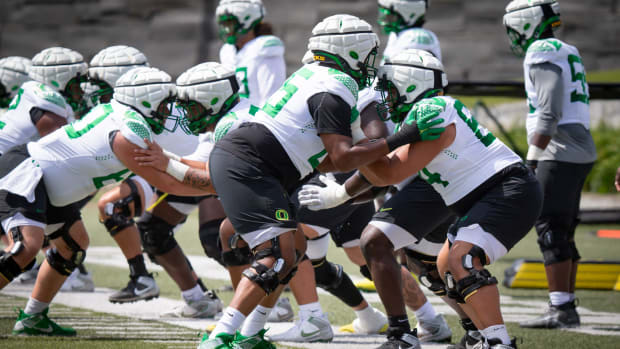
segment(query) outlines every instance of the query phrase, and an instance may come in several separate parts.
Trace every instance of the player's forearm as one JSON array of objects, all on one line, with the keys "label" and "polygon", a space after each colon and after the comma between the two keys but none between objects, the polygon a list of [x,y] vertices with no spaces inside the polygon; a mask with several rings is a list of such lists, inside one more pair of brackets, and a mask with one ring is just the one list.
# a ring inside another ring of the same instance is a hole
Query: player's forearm
[{"label": "player's forearm", "polygon": [[205,191],[211,194],[215,194],[215,192],[209,173],[204,169],[189,168],[185,174],[183,181],[184,184],[192,187],[197,189]]}]

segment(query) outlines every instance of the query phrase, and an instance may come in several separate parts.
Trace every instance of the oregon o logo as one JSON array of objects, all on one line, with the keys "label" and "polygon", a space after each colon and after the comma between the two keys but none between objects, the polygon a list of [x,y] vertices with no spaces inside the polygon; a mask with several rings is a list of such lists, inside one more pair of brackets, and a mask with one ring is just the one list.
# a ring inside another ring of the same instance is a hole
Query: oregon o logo
[{"label": "oregon o logo", "polygon": [[275,216],[277,220],[279,220],[283,221],[284,220],[289,220],[289,215],[287,211],[283,209],[278,209],[277,211],[276,209]]}]

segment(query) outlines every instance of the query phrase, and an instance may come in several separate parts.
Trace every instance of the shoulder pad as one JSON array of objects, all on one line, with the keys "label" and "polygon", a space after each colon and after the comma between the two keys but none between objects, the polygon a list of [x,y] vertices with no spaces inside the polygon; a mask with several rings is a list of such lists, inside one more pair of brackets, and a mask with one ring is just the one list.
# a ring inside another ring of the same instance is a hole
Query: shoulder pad
[{"label": "shoulder pad", "polygon": [[547,39],[543,40],[538,40],[532,43],[528,49],[526,53],[525,64],[537,64],[546,62],[550,62],[554,61],[558,59],[562,56],[561,49],[563,45],[561,41],[554,39]]},{"label": "shoulder pad", "polygon": [[[359,88],[357,83],[352,77],[345,73],[335,69],[330,68],[328,73],[333,79],[337,81],[343,86],[350,92],[354,99],[353,106],[357,103],[359,91]],[[346,101],[348,99],[342,98]]]},{"label": "shoulder pad", "polygon": [[143,139],[146,139],[152,142],[153,138],[152,132],[150,128],[142,116],[130,109],[127,109],[124,113],[122,117],[122,124],[120,130],[121,134],[129,141],[134,144],[142,148],[147,148],[147,146]]},{"label": "shoulder pad", "polygon": [[68,105],[62,95],[56,91],[48,87],[44,84],[32,81],[22,85],[24,95],[38,108],[54,113],[61,117],[68,118],[70,115],[69,110],[73,110]]},{"label": "shoulder pad", "polygon": [[271,35],[267,35],[265,36],[261,36],[256,39],[257,41],[256,45],[257,47],[257,56],[267,57],[276,56],[283,56],[284,52],[284,45],[282,41],[278,37]]}]

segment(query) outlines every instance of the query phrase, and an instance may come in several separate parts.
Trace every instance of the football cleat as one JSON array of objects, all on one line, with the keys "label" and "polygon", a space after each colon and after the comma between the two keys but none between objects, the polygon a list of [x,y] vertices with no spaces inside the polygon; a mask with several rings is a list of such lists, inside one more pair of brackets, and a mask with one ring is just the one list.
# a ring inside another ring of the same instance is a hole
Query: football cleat
[{"label": "football cleat", "polygon": [[85,274],[80,272],[80,271],[77,267],[66,280],[63,284],[60,289],[61,292],[94,292],[95,286],[92,278],[92,274],[89,272]]},{"label": "football cleat", "polygon": [[417,333],[418,338],[421,343],[430,342],[450,342],[452,335],[452,333],[445,319],[442,314],[437,314],[435,318],[431,321],[419,321],[416,327]]},{"label": "football cleat", "polygon": [[373,309],[373,315],[371,319],[363,319],[357,318],[353,321],[352,326],[354,333],[365,334],[374,334],[383,333],[387,330],[388,326],[388,321],[386,316],[380,311],[374,308]]},{"label": "football cleat", "polygon": [[269,340],[274,341],[303,342],[328,342],[333,340],[333,331],[330,323],[326,315],[323,314],[317,317],[313,316],[296,321],[294,325],[285,332],[273,335],[269,335]]},{"label": "football cleat", "polygon": [[197,349],[230,349],[235,336],[230,334],[224,333],[220,333],[213,338],[214,339],[209,339],[209,334],[205,333]]},{"label": "football cleat", "polygon": [[418,339],[414,330],[413,332],[403,333],[397,336],[392,335],[388,336],[388,340],[376,349],[421,349],[420,343]]},{"label": "football cleat", "polygon": [[150,300],[159,296],[159,289],[151,273],[150,275],[136,276],[130,276],[130,280],[125,288],[116,292],[109,296],[109,301],[113,303],[124,303],[133,302],[141,300]]},{"label": "football cleat", "polygon": [[519,323],[520,326],[526,328],[544,328],[549,329],[578,327],[580,324],[580,317],[576,310],[575,300],[558,306],[555,306],[550,304],[548,309],[544,314],[537,318]]},{"label": "football cleat", "polygon": [[452,344],[445,347],[448,349],[473,349],[475,345],[482,341],[483,341],[482,334],[478,331],[467,331],[465,335],[464,334],[459,343]]},{"label": "football cleat", "polygon": [[274,344],[264,338],[264,335],[267,330],[263,329],[254,335],[246,337],[237,332],[234,340],[231,345],[231,348],[236,349],[274,349],[276,348]]},{"label": "football cleat", "polygon": [[53,321],[49,319],[47,315],[49,308],[45,308],[41,313],[35,314],[27,314],[22,311],[24,310],[19,309],[18,317],[12,331],[13,335],[36,335],[59,336],[76,336],[76,331],[70,327],[61,327]]},{"label": "football cleat", "polygon": [[30,269],[22,273],[16,277],[13,281],[14,282],[22,284],[34,284],[35,282],[41,265],[38,263]]},{"label": "football cleat", "polygon": [[282,297],[278,299],[276,304],[269,315],[267,319],[268,322],[288,322],[293,319],[295,314],[293,310],[288,297]]},{"label": "football cleat", "polygon": [[477,343],[473,348],[474,349],[515,349],[517,348],[516,343],[516,339],[514,338],[512,339],[510,344],[503,344],[500,339],[495,338],[491,338],[486,341],[482,340]]}]

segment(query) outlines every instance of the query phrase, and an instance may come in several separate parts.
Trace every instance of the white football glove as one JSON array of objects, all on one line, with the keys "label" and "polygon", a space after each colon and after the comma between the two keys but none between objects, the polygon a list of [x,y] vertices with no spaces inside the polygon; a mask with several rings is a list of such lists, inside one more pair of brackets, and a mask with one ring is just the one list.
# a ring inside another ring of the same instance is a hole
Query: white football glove
[{"label": "white football glove", "polygon": [[319,180],[325,184],[325,187],[309,184],[303,185],[301,190],[298,193],[298,198],[300,205],[305,206],[314,211],[322,210],[338,206],[342,204],[352,197],[346,192],[344,184],[340,185],[334,180],[325,175],[320,175]]}]

